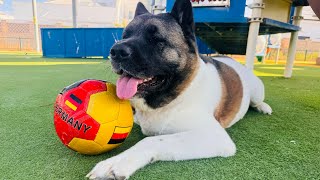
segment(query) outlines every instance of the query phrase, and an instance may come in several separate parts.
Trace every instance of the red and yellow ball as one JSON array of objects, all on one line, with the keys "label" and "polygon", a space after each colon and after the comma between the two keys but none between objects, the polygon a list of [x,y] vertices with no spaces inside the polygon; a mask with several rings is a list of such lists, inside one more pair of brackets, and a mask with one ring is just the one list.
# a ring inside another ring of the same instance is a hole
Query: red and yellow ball
[{"label": "red and yellow ball", "polygon": [[82,154],[94,155],[109,151],[120,145],[128,136],[133,126],[133,115],[131,106],[129,101],[119,99],[116,94],[116,86],[105,81],[97,80],[82,80],[71,85],[63,89],[61,93],[57,97],[54,109],[54,123],[57,135],[64,145]]}]

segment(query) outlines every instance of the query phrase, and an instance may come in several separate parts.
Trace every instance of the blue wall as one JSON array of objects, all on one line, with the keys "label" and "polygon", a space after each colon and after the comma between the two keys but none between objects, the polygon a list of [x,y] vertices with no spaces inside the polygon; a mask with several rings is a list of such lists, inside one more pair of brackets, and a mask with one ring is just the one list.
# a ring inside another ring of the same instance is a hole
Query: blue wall
[{"label": "blue wall", "polygon": [[[109,56],[110,49],[116,40],[120,40],[122,36],[123,28],[45,28],[41,30],[43,57],[60,58],[81,58],[97,56],[101,56],[105,58]],[[197,42],[200,54],[210,54],[215,52],[207,46],[204,42],[197,38]]]},{"label": "blue wall", "polygon": [[108,57],[110,49],[115,42],[117,40],[121,39],[123,28],[45,28],[41,30],[42,44],[43,56],[48,57],[57,57],[78,58],[98,56]]}]

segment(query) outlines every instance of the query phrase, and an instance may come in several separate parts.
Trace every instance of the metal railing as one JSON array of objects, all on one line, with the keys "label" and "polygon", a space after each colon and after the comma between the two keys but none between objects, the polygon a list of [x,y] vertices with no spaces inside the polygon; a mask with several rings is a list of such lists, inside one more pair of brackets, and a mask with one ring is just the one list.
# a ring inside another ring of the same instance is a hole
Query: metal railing
[{"label": "metal railing", "polygon": [[[309,61],[307,62],[313,61],[311,62],[315,61],[320,54],[320,52],[319,51],[303,50],[297,50],[295,54],[295,60],[298,61]],[[277,51],[276,49],[272,49],[268,55],[267,53],[266,59],[273,60],[275,60],[277,56]],[[279,54],[279,60],[286,60],[288,55],[288,49],[281,49],[281,50]]]},{"label": "metal railing", "polygon": [[12,37],[0,37],[0,51],[35,51],[35,43],[33,38]]}]

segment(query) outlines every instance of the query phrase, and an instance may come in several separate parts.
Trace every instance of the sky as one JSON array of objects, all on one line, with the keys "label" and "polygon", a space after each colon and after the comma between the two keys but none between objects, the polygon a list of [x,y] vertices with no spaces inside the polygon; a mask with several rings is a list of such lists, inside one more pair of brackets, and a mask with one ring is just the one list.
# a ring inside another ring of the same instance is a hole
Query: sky
[{"label": "sky", "polygon": [[[7,13],[7,14],[11,14],[12,10],[12,3],[13,1],[18,2],[31,2],[31,0],[0,0],[0,13],[1,11]],[[72,1],[70,0],[36,0],[38,4],[39,3],[50,1],[53,3],[51,4],[55,4],[54,2],[56,1],[61,2],[65,1],[63,2],[69,3]],[[104,2],[111,3],[115,1],[116,0],[94,0],[92,1],[98,2],[102,2],[102,3]],[[87,0],[81,0],[82,2]]]},{"label": "sky", "polygon": [[[0,0],[1,3],[1,1],[3,2],[2,6],[0,2],[0,10],[0,11],[10,14],[10,13],[12,10],[12,2],[13,0]],[[14,1],[19,1],[23,2],[28,1],[32,1],[30,0],[16,0]],[[37,0],[37,2],[44,2],[48,0],[46,0]]]},{"label": "sky", "polygon": [[[112,26],[115,22],[116,9],[114,7],[114,0],[80,0],[78,6],[78,16],[77,20],[79,27],[108,27]],[[37,0],[38,20],[39,24],[44,25],[54,25],[59,24],[63,26],[72,26],[72,13],[71,0]],[[0,6],[4,6],[2,10],[0,8],[0,19],[2,18],[21,23],[26,22],[31,22],[33,18],[32,15],[32,0],[5,0],[4,4]]]},{"label": "sky", "polygon": [[[88,24],[92,24],[88,26],[98,27],[107,25],[108,26],[112,25],[116,18],[116,10],[109,5],[113,3],[117,0],[79,0],[79,23]],[[61,23],[67,25],[73,24],[72,23],[71,0],[37,0],[38,6],[38,18],[40,23],[45,24],[50,24]],[[23,21],[32,21],[32,15],[31,0],[0,0],[0,18],[6,16],[6,14],[13,19]],[[305,19],[311,20],[313,21],[302,21],[302,30],[299,35],[309,36],[313,39],[320,41],[320,21],[316,17],[310,7],[304,7],[304,11],[303,11]],[[99,6],[103,3],[108,4],[109,7]],[[126,0],[130,2],[133,0]],[[43,3],[45,2],[51,2],[49,3]]]},{"label": "sky", "polygon": [[[2,0],[2,2],[1,4],[0,2],[0,11],[8,13],[12,10],[12,0]],[[1,1],[1,0],[0,1],[1,2]]]},{"label": "sky", "polygon": [[[78,0],[78,21],[80,24],[84,24],[84,26],[95,26],[99,27],[104,25],[109,26],[115,21],[115,13],[116,15],[115,2],[117,0]],[[62,24],[68,26],[72,23],[72,15],[71,0],[37,0],[38,20],[40,24]],[[32,0],[0,0],[0,20],[2,19],[13,20],[17,22],[21,22],[32,21]]]}]

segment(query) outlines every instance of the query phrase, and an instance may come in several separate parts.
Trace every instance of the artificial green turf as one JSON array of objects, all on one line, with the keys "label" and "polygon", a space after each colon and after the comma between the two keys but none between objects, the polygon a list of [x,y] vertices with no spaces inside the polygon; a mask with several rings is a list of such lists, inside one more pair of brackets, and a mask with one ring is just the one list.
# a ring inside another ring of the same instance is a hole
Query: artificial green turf
[{"label": "artificial green turf", "polygon": [[[232,127],[228,131],[237,146],[237,153],[234,157],[226,158],[214,158],[198,160],[175,162],[158,162],[138,171],[132,178],[149,180],[156,179],[320,179],[320,68],[303,67],[295,71],[293,79],[285,79],[281,77],[262,77],[266,87],[266,102],[272,106],[274,111],[272,116],[263,115],[253,111],[249,111],[245,118]],[[56,61],[92,61],[101,62],[101,64],[89,65],[20,66],[0,66],[0,174],[0,179],[47,179],[65,179],[69,180],[82,179],[96,163],[121,152],[133,145],[144,137],[136,125],[131,135],[122,146],[108,153],[97,156],[86,156],[73,152],[62,145],[55,133],[53,122],[53,106],[56,96],[63,87],[81,79],[92,78],[105,79],[115,83],[116,76],[111,73],[109,63],[102,60],[60,59],[48,59],[32,56],[8,56],[0,55],[0,62],[9,61],[23,62]],[[264,67],[282,67],[279,65],[257,65],[256,70],[267,73],[282,74],[283,70],[264,69]]]}]

